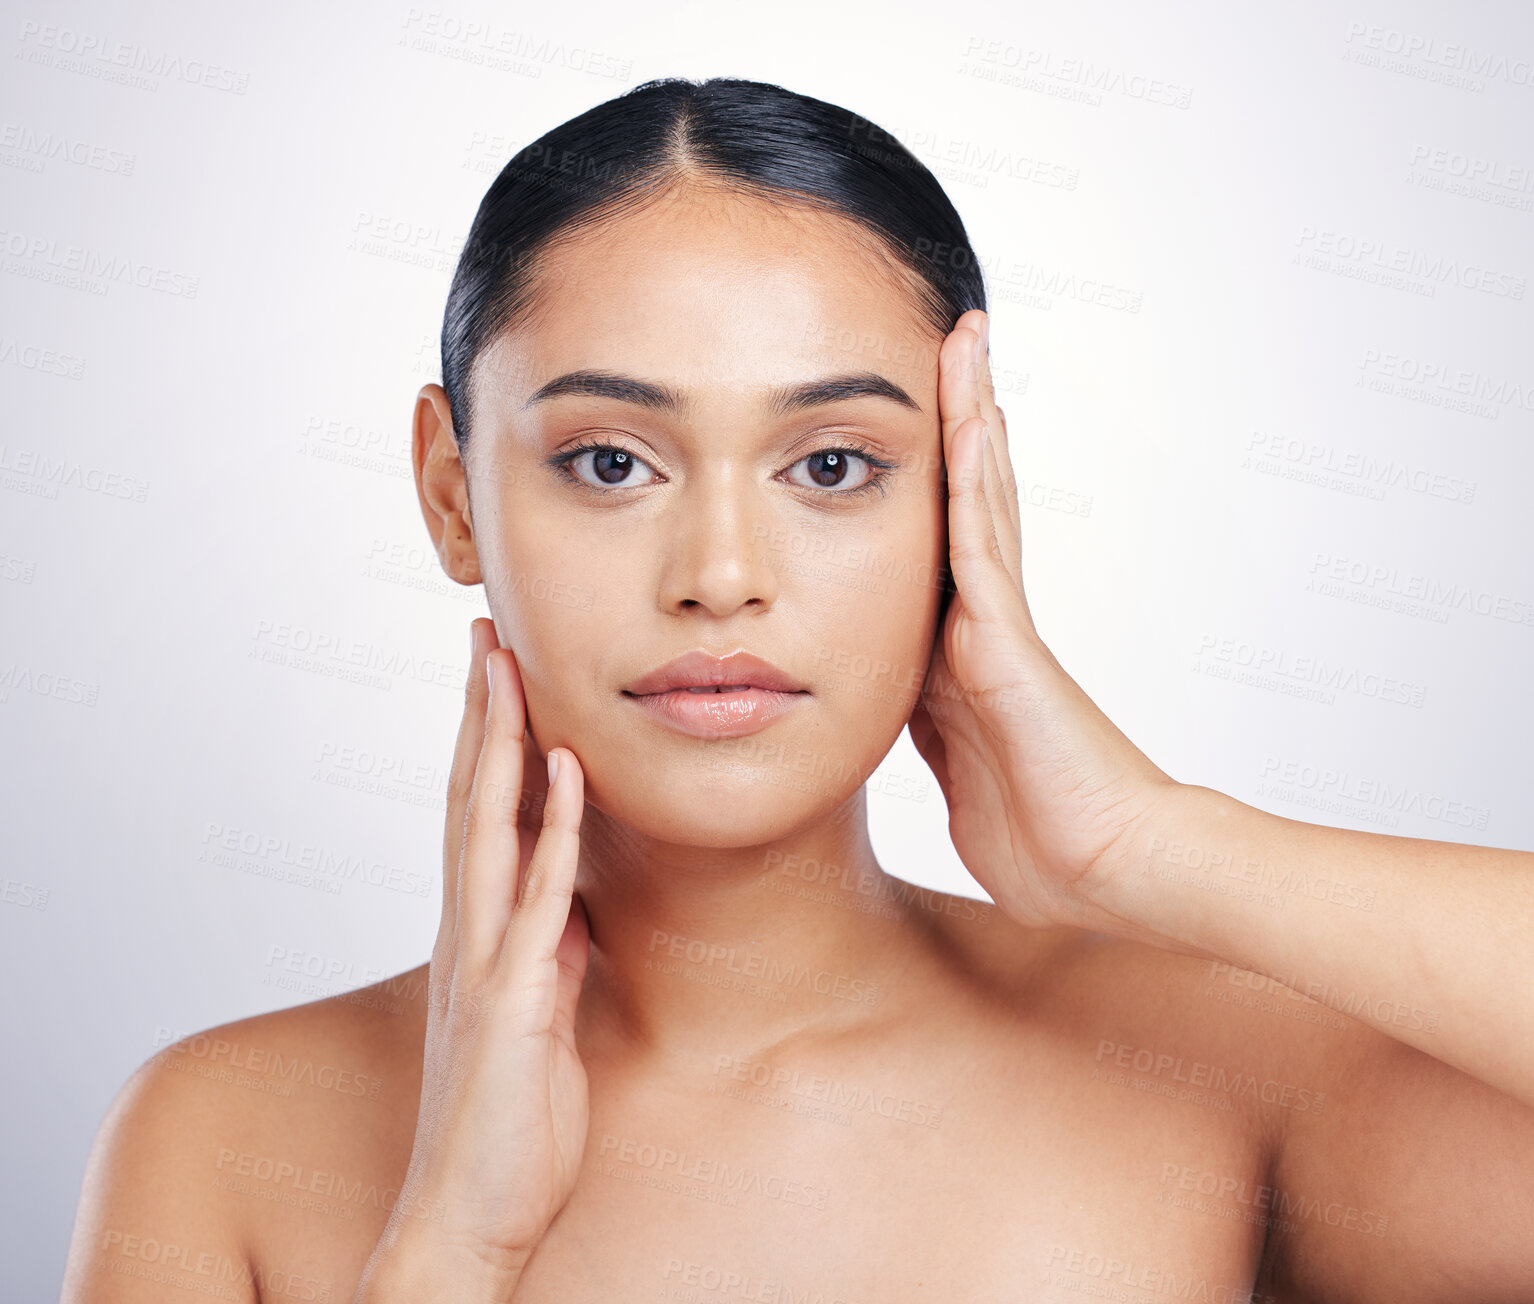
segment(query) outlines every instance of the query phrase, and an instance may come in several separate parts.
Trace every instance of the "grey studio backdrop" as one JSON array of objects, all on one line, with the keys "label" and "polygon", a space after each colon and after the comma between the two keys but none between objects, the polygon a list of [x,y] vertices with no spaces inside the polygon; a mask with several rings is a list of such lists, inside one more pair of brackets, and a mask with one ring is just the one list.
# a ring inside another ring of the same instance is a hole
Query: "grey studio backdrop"
[{"label": "grey studio backdrop", "polygon": [[[993,363],[1020,484],[1026,585],[1041,634],[1106,713],[1169,773],[1290,817],[1435,839],[1534,849],[1530,784],[1534,417],[1529,281],[1534,274],[1534,17],[1519,4],[1144,4],[823,6],[599,5],[573,10],[453,0],[449,8],[357,3],[220,11],[194,6],[8,5],[4,25],[0,494],[0,737],[3,742],[4,1183],[0,1246],[6,1300],[56,1298],[84,1162],[103,1112],[125,1077],[173,1037],[368,983],[425,961],[436,928],[444,788],[480,591],[449,583],[430,552],[410,476],[409,421],[415,390],[437,376],[436,338],[455,256],[484,189],[511,153],[566,118],[656,75],[738,75],[777,82],[851,107],[915,151],[947,186],[984,261],[993,315]],[[922,885],[983,897],[952,852],[937,785],[905,736],[868,785],[876,848],[890,872]]]}]

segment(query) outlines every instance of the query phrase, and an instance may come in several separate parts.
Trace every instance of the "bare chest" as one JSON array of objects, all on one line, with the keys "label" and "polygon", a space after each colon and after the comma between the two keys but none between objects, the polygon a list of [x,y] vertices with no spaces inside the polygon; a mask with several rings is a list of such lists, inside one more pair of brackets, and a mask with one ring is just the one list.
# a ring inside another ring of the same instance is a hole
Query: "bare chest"
[{"label": "bare chest", "polygon": [[[703,1092],[593,1093],[585,1162],[575,1189],[527,1268],[515,1298],[528,1304],[676,1300],[688,1304],[883,1304],[964,1297],[1033,1300],[1096,1298],[1247,1300],[1257,1273],[1266,1223],[1239,1193],[1260,1189],[1262,1159],[1234,1114],[1203,1100],[1144,1095],[1105,1078],[1035,1068],[1010,1077],[945,1063],[930,1073],[865,1073],[858,1079],[782,1066],[749,1066],[719,1073]],[[258,1240],[267,1270],[294,1271],[326,1288],[307,1298],[347,1301],[386,1222],[409,1158],[409,1128],[356,1138],[348,1172],[311,1173],[299,1201],[267,1200]],[[305,1297],[268,1288],[263,1299]]]}]

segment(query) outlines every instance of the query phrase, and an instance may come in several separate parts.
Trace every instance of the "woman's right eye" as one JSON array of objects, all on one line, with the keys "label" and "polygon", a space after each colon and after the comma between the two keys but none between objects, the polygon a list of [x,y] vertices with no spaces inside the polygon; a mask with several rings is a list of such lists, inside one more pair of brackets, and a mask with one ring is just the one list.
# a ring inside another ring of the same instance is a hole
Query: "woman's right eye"
[{"label": "woman's right eye", "polygon": [[635,479],[635,468],[644,468],[653,471],[647,464],[624,449],[615,446],[592,443],[585,443],[556,455],[556,464],[569,468],[571,474],[585,486],[598,490],[635,487],[640,487],[654,481]]}]

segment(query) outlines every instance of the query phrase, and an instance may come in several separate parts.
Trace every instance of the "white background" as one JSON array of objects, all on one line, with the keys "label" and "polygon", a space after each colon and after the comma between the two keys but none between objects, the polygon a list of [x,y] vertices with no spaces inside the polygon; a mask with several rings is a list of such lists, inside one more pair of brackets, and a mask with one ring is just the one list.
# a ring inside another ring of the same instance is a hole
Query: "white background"
[{"label": "white background", "polygon": [[[1534,585],[1527,507],[1534,468],[1534,344],[1527,287],[1534,270],[1534,20],[1520,4],[1002,4],[513,6],[454,0],[446,10],[384,4],[6,6],[3,40],[0,512],[0,950],[7,973],[0,1255],[9,1299],[56,1297],[86,1154],[104,1109],[125,1077],[170,1037],[369,982],[425,961],[436,924],[442,799],[479,589],[458,589],[436,569],[409,476],[409,419],[415,390],[437,377],[436,342],[456,249],[493,174],[523,143],[649,77],[732,75],[767,80],[850,107],[907,143],[943,180],[988,268],[995,368],[1022,490],[1025,578],[1039,629],[1066,667],[1127,734],[1169,773],[1294,818],[1488,846],[1534,848],[1530,794]],[[870,796],[876,846],[890,872],[925,885],[982,896],[951,850],[937,785],[903,735]],[[428,896],[351,879],[334,893],[266,876],[315,846],[429,884]],[[284,627],[411,667],[366,685],[336,679],[339,657],[267,661]],[[295,990],[272,984],[292,954],[339,976]],[[208,852],[226,834],[276,848],[220,866]],[[132,274],[64,284],[79,257]]]}]

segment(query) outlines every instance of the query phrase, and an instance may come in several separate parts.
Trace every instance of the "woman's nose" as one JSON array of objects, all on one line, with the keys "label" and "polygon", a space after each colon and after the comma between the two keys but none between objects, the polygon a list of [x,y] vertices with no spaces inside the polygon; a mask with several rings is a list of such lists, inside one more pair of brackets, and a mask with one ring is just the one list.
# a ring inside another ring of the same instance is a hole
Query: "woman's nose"
[{"label": "woman's nose", "polygon": [[779,574],[770,542],[775,536],[770,524],[771,510],[763,487],[752,482],[748,473],[703,477],[678,498],[662,528],[666,538],[666,554],[658,599],[663,610],[674,612],[698,605],[723,618],[753,604],[766,610],[775,603],[779,590]]}]

